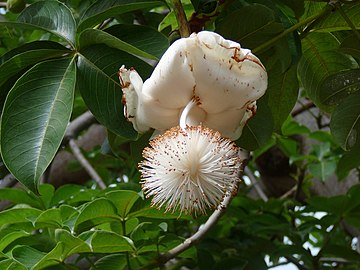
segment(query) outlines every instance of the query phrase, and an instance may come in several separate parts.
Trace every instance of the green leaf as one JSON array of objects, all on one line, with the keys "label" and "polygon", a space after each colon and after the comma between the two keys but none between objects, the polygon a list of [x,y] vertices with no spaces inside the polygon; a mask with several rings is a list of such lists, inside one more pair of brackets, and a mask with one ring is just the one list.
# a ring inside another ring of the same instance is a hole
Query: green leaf
[{"label": "green leaf", "polygon": [[69,232],[63,229],[56,229],[55,232],[55,239],[58,243],[62,243],[63,244],[62,248],[63,248],[62,252],[62,256],[61,260],[65,260],[68,256],[78,253],[81,253],[90,252],[90,248],[87,244],[87,243],[80,239],[81,238],[76,237]]},{"label": "green leaf", "polygon": [[101,258],[95,262],[94,266],[91,267],[90,270],[99,270],[118,269],[122,269],[127,265],[126,256],[123,254],[110,254],[112,255],[108,255]]},{"label": "green leaf", "polygon": [[25,72],[27,68],[34,64],[42,61],[47,59],[59,57],[70,51],[58,43],[47,41],[36,41],[34,42],[28,43],[15,49],[10,51],[3,55],[0,59],[0,106],[2,106],[9,91],[14,82],[13,80],[16,79]]},{"label": "green leaf", "polygon": [[88,229],[95,226],[99,224],[107,223],[113,221],[121,221],[117,213],[117,209],[109,199],[100,198],[91,202],[84,207],[81,212],[76,221],[75,226],[76,231],[81,231],[85,229]]},{"label": "green leaf", "polygon": [[342,157],[340,159],[338,163],[336,173],[339,179],[341,180],[345,178],[351,170],[360,166],[360,154],[359,156],[360,150],[360,140],[358,140],[356,144],[352,147],[350,151],[344,153]]},{"label": "green leaf", "polygon": [[347,196],[345,195],[338,195],[340,196],[326,197],[315,197],[309,198],[308,203],[309,203],[309,207],[307,207],[308,212],[325,211],[323,212],[331,213],[335,214],[338,218],[342,216],[346,211],[349,205],[349,201]]},{"label": "green leaf", "polygon": [[71,114],[74,96],[75,82],[75,65],[73,59],[57,60],[47,61],[36,65],[23,75],[16,83],[11,90],[6,100],[1,121],[1,151],[5,165],[14,176],[27,187],[34,192],[38,192],[38,186],[39,180],[56,153],[64,135]]},{"label": "green leaf", "polygon": [[37,218],[34,223],[37,228],[51,227],[60,228],[62,225],[62,220],[60,210],[59,208],[51,208],[53,209],[49,209],[41,213]]},{"label": "green leaf", "polygon": [[13,259],[5,259],[1,261],[0,262],[0,269],[13,270],[27,270],[29,269],[15,260]]},{"label": "green leaf", "polygon": [[[178,25],[178,24],[174,10],[169,11],[167,14],[159,24],[158,29],[159,31],[163,31],[165,29],[169,27],[170,32],[171,31],[175,31],[179,28]],[[183,3],[183,9],[185,13],[186,18],[189,20],[194,12],[194,9],[192,5],[190,4]]]},{"label": "green leaf", "polygon": [[32,267],[36,265],[36,263],[42,259],[46,254],[46,253],[40,251],[33,248],[29,246],[21,246],[14,248],[12,251],[12,255],[15,260],[19,262],[23,265],[27,267],[28,269],[32,269]]},{"label": "green leaf", "polygon": [[263,99],[257,102],[257,106],[258,106],[256,114],[253,118],[249,120],[247,124],[244,128],[241,137],[237,140],[237,144],[243,148],[248,149],[246,150],[252,151],[266,144],[271,138],[273,130],[273,121],[270,109],[267,105]]},{"label": "green leaf", "polygon": [[297,65],[293,65],[283,74],[278,67],[276,70],[269,70],[269,83],[268,88],[266,93],[269,106],[271,110],[274,122],[274,127],[275,131],[281,131],[282,125],[294,107],[298,97],[299,86],[297,76]]},{"label": "green leaf", "polygon": [[121,88],[117,74],[119,69],[123,63],[127,67],[134,67],[141,76],[147,77],[152,70],[151,66],[137,58],[125,52],[108,47],[104,45],[94,45],[84,49],[78,59],[78,85],[82,96],[86,104],[99,122],[116,134],[131,139],[136,139],[137,133],[129,122],[125,118],[123,113],[122,94]]},{"label": "green leaf", "polygon": [[360,69],[352,69],[350,70],[341,71],[327,77],[319,90],[319,97],[320,103],[327,106],[331,106],[338,105],[345,98],[355,92],[360,90]]},{"label": "green leaf", "polygon": [[158,60],[166,50],[169,45],[168,39],[162,34],[152,28],[138,25],[115,25],[103,31],[95,29],[87,29],[82,32],[80,36],[80,45],[82,48],[90,45],[102,43],[110,47],[124,51],[131,54],[151,59]]},{"label": "green leaf", "polygon": [[0,240],[0,251],[2,251],[10,244],[17,239],[26,236],[30,235],[29,234],[28,232],[21,230],[17,231],[14,231],[7,234],[3,237]]},{"label": "green leaf", "polygon": [[44,183],[46,184],[42,184],[39,186],[39,190],[40,198],[43,204],[46,209],[50,207],[50,203],[53,197],[55,189],[53,185]]},{"label": "green leaf", "polygon": [[19,204],[26,204],[35,208],[42,208],[41,202],[38,198],[26,191],[22,189],[14,188],[4,188],[0,189],[0,200],[8,200],[14,203]]},{"label": "green leaf", "polygon": [[18,72],[31,65],[46,59],[58,57],[66,53],[71,52],[67,48],[58,43],[50,41],[36,41],[27,43],[12,50],[4,54],[0,59],[0,86],[8,79],[12,76],[17,74]]},{"label": "green leaf", "polygon": [[132,240],[128,238],[109,231],[88,231],[90,232],[85,232],[78,237],[86,242],[90,247],[92,252],[99,253],[116,253],[121,252],[132,251],[136,248],[133,245]]},{"label": "green leaf", "polygon": [[[335,9],[337,11],[330,14],[332,15],[329,16],[322,22],[316,26],[316,30],[319,31],[333,32],[338,31],[347,30],[351,30],[351,28],[339,11]],[[352,3],[347,3],[341,7],[338,7],[342,9],[342,10],[351,21],[355,27],[356,29],[360,29],[360,3],[356,2]]]},{"label": "green leaf", "polygon": [[34,219],[41,214],[41,211],[37,209],[33,208],[23,207],[25,208],[14,208],[6,210],[3,210],[0,214],[0,225],[19,223],[28,222]]},{"label": "green leaf", "polygon": [[154,219],[192,219],[190,218],[192,217],[183,215],[181,217],[180,212],[175,212],[173,213],[169,212],[165,212],[165,209],[158,209],[153,207],[147,206],[148,207],[145,206],[139,210],[129,213],[128,217],[131,218],[138,217],[142,217]]},{"label": "green leaf", "polygon": [[284,122],[282,126],[281,131],[284,136],[289,136],[299,134],[309,134],[310,132],[310,131],[307,127],[292,119],[292,117],[288,117],[286,121]]},{"label": "green leaf", "polygon": [[331,244],[326,245],[323,250],[324,254],[328,254],[328,256],[334,256],[339,258],[343,258],[350,261],[355,261],[360,262],[360,258],[358,253],[349,246],[346,246],[338,244],[333,244],[329,243]]},{"label": "green leaf", "polygon": [[360,42],[359,38],[355,35],[351,35],[349,36],[343,40],[340,46],[340,51],[342,51],[344,53],[351,55],[359,60],[360,60]]},{"label": "green leaf", "polygon": [[119,215],[123,218],[126,218],[131,209],[131,208],[134,204],[140,197],[141,196],[137,193],[133,191],[127,190],[117,190],[119,191],[114,191],[106,193],[106,197],[111,201],[112,201],[118,210]]},{"label": "green leaf", "polygon": [[360,91],[357,91],[349,96],[341,103],[336,107],[333,113],[331,118],[330,125],[331,132],[336,141],[346,150],[351,149],[356,143],[360,141],[359,137],[360,135]]},{"label": "green leaf", "polygon": [[46,267],[48,267],[54,265],[58,265],[59,263],[59,261],[63,261],[65,259],[63,255],[64,249],[64,243],[58,243],[54,248],[39,260],[36,263],[33,267],[32,270],[36,270],[47,269]]},{"label": "green leaf", "polygon": [[76,24],[73,16],[70,9],[65,5],[57,1],[39,1],[34,3],[28,7],[21,13],[17,19],[18,22],[28,24],[49,32],[58,36],[66,40],[74,48],[75,40]]},{"label": "green leaf", "polygon": [[303,50],[303,55],[298,64],[298,73],[301,81],[310,98],[319,106],[324,109],[325,105],[321,103],[320,92],[323,88],[322,86],[329,76],[344,70],[354,69],[358,67],[358,65],[351,56],[346,55],[338,51],[339,43],[337,39],[330,33],[323,33],[311,32],[302,40]]},{"label": "green leaf", "polygon": [[244,6],[240,9],[233,11],[227,16],[216,22],[216,27],[215,31],[227,38],[239,42],[244,48],[255,48],[283,31],[284,29],[281,23],[277,22],[273,10],[261,4],[254,4],[252,5]]},{"label": "green leaf", "polygon": [[335,160],[325,160],[316,163],[312,163],[308,165],[308,167],[310,171],[314,176],[318,177],[323,181],[324,181],[335,172],[337,163],[336,162]]},{"label": "green leaf", "polygon": [[69,184],[65,184],[67,185],[63,185],[56,190],[50,204],[52,206],[56,206],[60,204],[61,203],[67,202],[73,195],[77,193],[84,189],[84,187],[79,185]]},{"label": "green leaf", "polygon": [[99,0],[89,7],[81,18],[80,23],[78,27],[78,32],[80,32],[87,28],[90,28],[108,18],[128,12],[140,9],[150,9],[158,6],[162,6],[164,4],[162,1],[136,0],[117,0],[103,1]]}]

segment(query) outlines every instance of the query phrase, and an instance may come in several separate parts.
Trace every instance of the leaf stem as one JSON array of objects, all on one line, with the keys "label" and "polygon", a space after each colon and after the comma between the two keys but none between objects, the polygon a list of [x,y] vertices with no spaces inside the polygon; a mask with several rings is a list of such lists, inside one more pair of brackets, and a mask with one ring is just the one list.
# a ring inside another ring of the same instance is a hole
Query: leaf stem
[{"label": "leaf stem", "polygon": [[173,7],[178,24],[181,37],[186,37],[190,36],[190,29],[187,20],[186,15],[183,8],[182,4],[180,0],[172,0],[173,6]]},{"label": "leaf stem", "polygon": [[331,5],[327,5],[322,11],[301,21],[297,23],[291,27],[285,30],[281,33],[268,41],[259,46],[252,50],[252,52],[256,54],[257,53],[261,52],[271,47],[278,41],[289,34],[301,27],[308,24],[308,23],[312,22],[317,19],[320,18],[331,11],[334,7]]}]

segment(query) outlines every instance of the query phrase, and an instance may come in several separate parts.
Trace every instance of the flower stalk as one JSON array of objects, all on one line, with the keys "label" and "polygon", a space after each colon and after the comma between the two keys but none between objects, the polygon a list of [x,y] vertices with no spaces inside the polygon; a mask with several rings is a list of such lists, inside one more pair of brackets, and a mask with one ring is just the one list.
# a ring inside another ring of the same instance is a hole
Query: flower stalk
[{"label": "flower stalk", "polygon": [[172,0],[174,12],[177,20],[180,34],[181,37],[184,38],[189,37],[191,33],[190,30],[188,22],[182,5],[181,0]]}]

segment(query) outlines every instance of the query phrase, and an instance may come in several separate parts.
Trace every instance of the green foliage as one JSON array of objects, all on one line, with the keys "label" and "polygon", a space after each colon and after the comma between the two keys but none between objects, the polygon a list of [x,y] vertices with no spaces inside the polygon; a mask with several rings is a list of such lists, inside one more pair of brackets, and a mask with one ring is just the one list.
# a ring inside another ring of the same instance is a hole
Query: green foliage
[{"label": "green foliage", "polygon": [[[173,33],[178,27],[171,1],[119,0],[28,1],[25,9],[21,0],[19,12],[9,7],[10,13],[0,7],[0,40],[1,170],[5,167],[27,188],[0,188],[0,200],[10,202],[0,213],[0,269],[79,269],[84,262],[92,270],[113,269],[137,269],[154,263],[160,254],[178,245],[206,221],[203,217],[180,216],[150,207],[150,203],[139,190],[137,164],[151,134],[139,135],[123,115],[122,93],[118,73],[120,66],[134,67],[144,80],[150,76],[154,62],[159,60],[177,34]],[[247,123],[237,144],[254,153],[248,167],[266,183],[266,175],[261,169],[259,160],[275,148],[286,160],[287,168],[276,170],[273,176],[281,184],[281,172],[286,171],[293,184],[285,192],[266,201],[253,199],[249,187],[243,185],[224,216],[202,241],[178,256],[174,261],[173,270],[183,266],[193,269],[265,269],[283,259],[300,262],[309,269],[331,269],[331,265],[344,269],[359,269],[360,260],[348,228],[360,230],[359,203],[360,189],[358,184],[338,196],[314,197],[311,187],[317,178],[325,185],[329,178],[337,176],[341,180],[360,166],[360,78],[360,16],[360,4],[356,1],[319,1],[287,0],[237,0],[233,1],[189,0],[182,1],[192,29],[205,29],[216,32],[252,50],[266,67],[269,77],[267,94],[257,102],[257,115]],[[84,153],[109,186],[104,190],[95,189],[93,180],[83,185],[68,184],[55,188],[49,184],[39,184],[62,144],[69,121],[85,110],[90,110],[100,124],[108,129],[107,141],[100,147]],[[303,110],[315,116],[318,128],[308,127],[296,118]],[[305,151],[301,137],[312,141]],[[282,161],[275,156],[266,165]],[[327,117],[327,121],[324,130],[322,120]]]}]

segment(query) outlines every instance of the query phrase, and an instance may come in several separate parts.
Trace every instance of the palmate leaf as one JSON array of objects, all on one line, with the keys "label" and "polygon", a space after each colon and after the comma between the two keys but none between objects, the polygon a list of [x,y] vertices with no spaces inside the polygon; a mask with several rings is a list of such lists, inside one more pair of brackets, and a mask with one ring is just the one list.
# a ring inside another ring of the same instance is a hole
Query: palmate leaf
[{"label": "palmate leaf", "polygon": [[11,90],[5,102],[1,123],[1,151],[5,165],[14,176],[27,187],[34,192],[38,192],[38,184],[41,176],[55,155],[64,135],[72,110],[74,96],[75,82],[75,63],[73,58],[54,60],[47,61],[36,65],[23,75],[16,83]]},{"label": "palmate leaf", "polygon": [[[337,39],[330,33],[322,33],[312,32],[305,37],[302,41],[303,49],[303,55],[298,65],[298,74],[307,93],[312,100],[322,109],[329,110],[328,104],[324,104],[320,101],[324,100],[324,96],[329,95],[329,93],[320,97],[322,89],[324,89],[323,85],[326,81],[328,77],[343,70],[355,69],[359,66],[353,58],[338,51],[339,43]],[[337,91],[339,89],[333,89],[333,91]]]},{"label": "palmate leaf", "polygon": [[105,1],[99,0],[89,7],[81,18],[80,23],[78,28],[78,32],[80,32],[87,28],[90,28],[108,18],[124,13],[132,11],[139,9],[153,8],[165,4],[161,1],[137,0],[115,0]]},{"label": "palmate leaf", "polygon": [[152,70],[151,66],[138,58],[127,53],[104,45],[98,44],[86,48],[80,51],[77,65],[78,69],[77,83],[84,101],[97,120],[109,129],[116,134],[129,139],[136,139],[137,133],[129,122],[124,118],[122,99],[122,92],[117,73],[123,63],[127,68],[133,67],[143,78],[147,78]]}]

